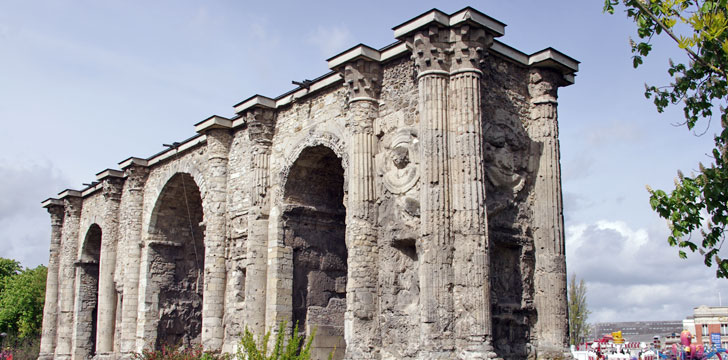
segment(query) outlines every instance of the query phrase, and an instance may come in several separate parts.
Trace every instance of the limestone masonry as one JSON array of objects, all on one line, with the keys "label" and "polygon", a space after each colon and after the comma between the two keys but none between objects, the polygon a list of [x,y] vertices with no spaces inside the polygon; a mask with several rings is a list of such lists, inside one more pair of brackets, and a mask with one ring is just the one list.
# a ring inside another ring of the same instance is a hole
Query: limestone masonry
[{"label": "limestone masonry", "polygon": [[120,170],[107,169],[97,174],[97,182],[81,190],[66,190],[42,203],[51,215],[52,231],[40,359],[122,359],[145,348],[171,344],[201,344],[206,349],[233,352],[245,327],[260,335],[286,319],[308,335],[315,329],[314,358],[323,359],[335,348],[335,359],[501,359],[563,358],[567,343],[567,299],[557,114],[557,88],[572,84],[579,62],[549,47],[530,56],[493,39],[504,34],[505,25],[469,7],[449,15],[434,9],[394,28],[395,43],[379,50],[360,44],[328,60],[331,72],[276,98],[256,95],[234,106],[234,117],[213,116],[195,125],[197,135],[147,159],[132,157],[120,163]]}]

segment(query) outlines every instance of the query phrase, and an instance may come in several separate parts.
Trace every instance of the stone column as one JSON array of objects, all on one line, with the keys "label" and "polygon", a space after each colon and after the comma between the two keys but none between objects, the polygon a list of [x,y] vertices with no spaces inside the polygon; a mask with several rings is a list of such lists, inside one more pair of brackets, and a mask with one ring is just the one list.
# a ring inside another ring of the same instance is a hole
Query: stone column
[{"label": "stone column", "polygon": [[74,313],[76,269],[74,264],[77,256],[80,220],[83,199],[78,191],[67,190],[62,197],[64,204],[64,215],[59,273],[59,301],[57,321],[57,333],[55,354],[54,359],[71,359],[74,322]]},{"label": "stone column", "polygon": [[455,318],[454,330],[457,349],[461,357],[469,359],[494,357],[492,350],[492,324],[490,304],[490,280],[488,227],[485,203],[485,184],[483,130],[481,99],[481,75],[480,64],[486,50],[492,43],[492,37],[483,29],[465,25],[452,29],[453,48],[449,88],[448,121],[449,160],[453,217],[452,221],[454,285],[453,291]]},{"label": "stone column", "polygon": [[251,146],[252,178],[250,191],[251,205],[248,215],[248,232],[246,257],[247,261],[245,284],[245,325],[256,337],[266,333],[266,304],[268,232],[270,205],[269,187],[270,183],[269,174],[269,168],[272,140],[275,128],[275,115],[273,110],[262,108],[254,108],[247,114],[248,134]]},{"label": "stone column", "polygon": [[228,157],[231,141],[230,129],[222,128],[213,128],[206,131],[207,139],[208,169],[208,187],[206,196],[204,213],[206,229],[205,234],[205,261],[202,320],[202,346],[207,350],[221,350],[224,336],[223,322],[226,274],[225,259],[226,230],[227,218],[227,189]]},{"label": "stone column", "polygon": [[377,62],[359,59],[346,64],[344,68],[344,81],[349,93],[350,118],[348,126],[351,133],[346,230],[346,241],[348,249],[347,272],[347,306],[345,316],[346,359],[378,359],[381,340],[378,323],[378,298],[377,294],[378,276],[378,250],[376,224],[377,216],[374,176],[374,158],[377,140],[374,134],[374,122],[378,115],[378,99],[381,87],[382,68]]},{"label": "stone column", "polygon": [[448,152],[448,91],[449,67],[447,54],[449,46],[449,30],[432,25],[427,29],[418,30],[409,41],[417,71],[420,120],[420,167],[422,185],[420,192],[421,216],[421,232],[418,244],[418,255],[420,262],[420,298],[423,346],[420,354],[421,358],[447,358],[454,347],[452,343],[453,301],[451,291],[453,280],[452,260],[453,256],[453,246],[450,235],[450,224],[451,208],[449,191],[450,187]]},{"label": "stone column", "polygon": [[[119,245],[125,248],[126,257],[123,261],[125,265],[123,291],[121,335],[120,348],[122,354],[128,355],[138,349],[136,342],[137,320],[139,297],[139,283],[142,240],[142,219],[144,188],[149,172],[148,168],[144,165],[144,160],[136,159],[138,163],[133,162],[124,168],[127,177],[123,189],[121,197],[120,218],[120,240]],[[143,342],[138,348],[144,347]]]},{"label": "stone column", "polygon": [[114,279],[117,255],[117,246],[119,239],[119,211],[124,180],[121,172],[113,176],[109,176],[101,180],[103,188],[104,205],[102,217],[102,227],[103,231],[100,256],[98,294],[98,307],[96,349],[97,354],[108,354],[113,352],[117,299],[116,285]]},{"label": "stone column", "polygon": [[64,217],[64,209],[62,201],[55,199],[49,199],[43,204],[51,216],[51,232],[50,253],[48,265],[46,288],[44,311],[40,349],[39,360],[51,360],[54,356],[54,349],[56,345],[57,319],[59,291],[59,274],[61,251],[62,233]]},{"label": "stone column", "polygon": [[292,310],[293,268],[293,251],[291,246],[287,247],[284,242],[284,232],[280,205],[274,206],[271,204],[268,233],[267,266],[268,272],[266,282],[266,328],[271,331],[273,337],[277,332],[278,324],[282,321],[287,320],[289,329],[293,329],[292,320],[293,315]]},{"label": "stone column", "polygon": [[527,128],[530,137],[536,146],[533,156],[539,160],[533,192],[535,265],[534,278],[534,303],[537,313],[535,328],[537,343],[538,358],[551,358],[566,351],[568,332],[567,305],[567,286],[563,223],[563,210],[561,190],[560,155],[558,136],[557,107],[557,88],[562,85],[562,75],[546,69],[533,69],[530,74],[529,92],[531,99],[531,121]]}]

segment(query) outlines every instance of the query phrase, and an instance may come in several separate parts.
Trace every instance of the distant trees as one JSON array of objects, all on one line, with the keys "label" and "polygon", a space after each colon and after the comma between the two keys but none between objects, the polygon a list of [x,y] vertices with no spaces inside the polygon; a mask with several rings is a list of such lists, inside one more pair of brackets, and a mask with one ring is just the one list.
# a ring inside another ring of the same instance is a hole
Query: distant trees
[{"label": "distant trees", "polygon": [[40,334],[43,314],[47,268],[42,265],[32,269],[21,269],[20,264],[15,260],[0,258],[0,331],[17,336],[18,338],[33,337]]},{"label": "distant trees", "polygon": [[585,341],[589,333],[589,328],[587,322],[588,317],[590,313],[587,306],[586,297],[586,293],[587,289],[584,280],[580,279],[577,284],[576,275],[572,275],[569,285],[568,294],[568,309],[569,331],[569,339],[571,345],[577,345]]}]

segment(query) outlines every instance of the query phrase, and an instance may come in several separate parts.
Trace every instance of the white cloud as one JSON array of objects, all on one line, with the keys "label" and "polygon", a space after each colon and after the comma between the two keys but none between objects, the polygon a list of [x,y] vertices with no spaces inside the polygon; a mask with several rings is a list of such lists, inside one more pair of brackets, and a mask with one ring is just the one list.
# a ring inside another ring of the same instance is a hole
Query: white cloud
[{"label": "white cloud", "polygon": [[665,225],[652,228],[636,228],[629,226],[626,222],[602,219],[591,223],[572,224],[566,228],[567,263],[569,273],[586,280],[588,304],[591,311],[590,322],[612,321],[679,320],[690,314],[693,308],[700,305],[718,305],[718,292],[728,293],[728,283],[715,278],[715,271],[705,267],[699,254],[692,255],[686,260],[679,259],[675,248],[669,247],[665,239],[667,231]]},{"label": "white cloud", "polygon": [[335,55],[355,43],[350,32],[346,27],[338,26],[326,27],[319,25],[314,32],[310,33],[307,41],[312,44],[318,47],[322,55],[328,58]]}]

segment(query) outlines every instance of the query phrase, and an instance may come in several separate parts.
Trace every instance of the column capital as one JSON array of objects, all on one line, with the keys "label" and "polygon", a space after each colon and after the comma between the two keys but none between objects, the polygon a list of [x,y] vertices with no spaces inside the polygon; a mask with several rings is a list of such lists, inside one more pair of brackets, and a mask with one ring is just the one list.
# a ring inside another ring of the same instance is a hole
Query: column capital
[{"label": "column capital", "polygon": [[76,190],[67,189],[59,193],[59,197],[62,202],[63,200],[64,208],[64,216],[69,217],[80,217],[83,200],[81,192]]},{"label": "column capital", "polygon": [[276,121],[275,110],[270,108],[260,106],[256,106],[248,110],[243,114],[247,127],[249,139],[255,144],[270,146],[275,130]]},{"label": "column capital", "polygon": [[415,61],[415,68],[419,77],[429,74],[449,75],[449,58],[450,46],[449,42],[450,38],[450,31],[446,28],[431,24],[429,27],[415,31],[407,40],[407,45],[412,51],[411,59]]},{"label": "column capital", "polygon": [[131,164],[125,168],[124,171],[126,178],[126,182],[131,190],[136,190],[141,189],[145,185],[149,172],[149,168],[144,165],[135,164]]},{"label": "column capital", "polygon": [[493,43],[493,35],[481,27],[476,27],[466,23],[465,24],[452,28],[451,33],[452,44],[451,49],[452,58],[451,63],[450,73],[453,74],[461,72],[474,72],[482,74],[480,69],[484,62],[484,58],[487,54],[487,49],[491,47]]},{"label": "column capital", "polygon": [[377,62],[371,61],[364,59],[358,59],[344,65],[343,73],[344,79],[344,85],[347,89],[349,103],[362,100],[376,102],[378,101],[381,91],[382,69],[381,65]]},{"label": "column capital", "polygon": [[51,215],[51,219],[52,225],[62,225],[62,223],[65,211],[64,207],[64,203],[62,200],[54,198],[50,198],[42,201],[42,207],[46,209],[49,214]]},{"label": "column capital", "polygon": [[532,104],[557,103],[557,93],[558,87],[567,85],[562,75],[552,70],[545,68],[532,68],[529,72],[529,78],[528,89]]}]

